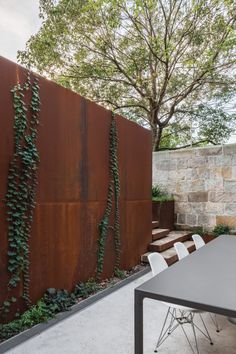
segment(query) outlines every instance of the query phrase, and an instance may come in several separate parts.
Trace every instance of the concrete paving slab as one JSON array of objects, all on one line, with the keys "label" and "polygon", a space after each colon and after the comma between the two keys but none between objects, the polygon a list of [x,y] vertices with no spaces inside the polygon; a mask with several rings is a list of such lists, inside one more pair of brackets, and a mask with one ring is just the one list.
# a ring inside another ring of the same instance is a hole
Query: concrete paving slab
[{"label": "concrete paving slab", "polygon": [[[151,277],[151,273],[140,278],[102,299],[94,304],[64,320],[35,337],[8,351],[5,353],[12,354],[112,354],[134,354],[134,288],[138,286]],[[214,343],[213,347],[199,333],[198,341],[201,354],[236,354],[236,326],[232,324],[224,317],[218,316],[218,321],[222,329],[220,333],[216,333],[215,328],[212,323],[209,314],[204,314],[204,318],[211,333]],[[144,334],[145,354],[152,354],[154,347],[167,310],[166,305],[160,302],[152,300],[144,300]],[[159,350],[159,354],[187,354],[191,353],[189,346],[180,328],[178,328],[167,340]],[[186,325],[186,329],[190,336],[192,335],[190,326]],[[196,320],[200,323],[200,319]]]}]

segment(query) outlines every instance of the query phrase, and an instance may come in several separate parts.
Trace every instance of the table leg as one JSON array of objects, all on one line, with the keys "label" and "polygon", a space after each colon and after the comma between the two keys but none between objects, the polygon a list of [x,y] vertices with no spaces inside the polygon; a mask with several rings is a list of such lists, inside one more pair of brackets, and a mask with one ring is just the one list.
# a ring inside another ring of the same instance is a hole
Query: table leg
[{"label": "table leg", "polygon": [[135,334],[134,332],[135,338],[135,346],[134,353],[137,354],[143,354],[143,299],[144,299],[142,295],[136,289],[135,291],[135,301],[134,318]]}]

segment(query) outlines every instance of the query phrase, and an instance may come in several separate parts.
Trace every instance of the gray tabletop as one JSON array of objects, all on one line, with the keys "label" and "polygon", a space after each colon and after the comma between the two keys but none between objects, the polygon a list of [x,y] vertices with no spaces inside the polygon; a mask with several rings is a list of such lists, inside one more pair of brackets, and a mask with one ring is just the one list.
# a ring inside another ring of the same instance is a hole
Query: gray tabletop
[{"label": "gray tabletop", "polygon": [[191,307],[232,317],[236,317],[236,236],[223,235],[217,238],[211,242],[167,269],[135,289],[137,295]]}]

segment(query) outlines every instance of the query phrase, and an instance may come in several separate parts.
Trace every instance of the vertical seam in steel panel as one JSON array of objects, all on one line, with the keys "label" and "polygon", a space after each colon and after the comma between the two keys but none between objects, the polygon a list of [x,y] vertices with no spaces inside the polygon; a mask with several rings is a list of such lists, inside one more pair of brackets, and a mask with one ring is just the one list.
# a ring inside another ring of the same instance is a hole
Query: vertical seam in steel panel
[{"label": "vertical seam in steel panel", "polygon": [[81,197],[82,201],[87,201],[88,197],[88,167],[87,162],[88,156],[87,141],[87,132],[88,134],[87,127],[87,104],[86,99],[82,98],[81,105],[81,137],[82,157],[80,173],[81,191]]}]

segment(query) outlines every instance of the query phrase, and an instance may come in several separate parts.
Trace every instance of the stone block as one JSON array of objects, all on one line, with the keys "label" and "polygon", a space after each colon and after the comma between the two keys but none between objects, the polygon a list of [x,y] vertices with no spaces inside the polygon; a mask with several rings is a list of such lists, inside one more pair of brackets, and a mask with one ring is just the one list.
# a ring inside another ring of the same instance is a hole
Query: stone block
[{"label": "stone block", "polygon": [[189,204],[191,212],[192,213],[196,214],[203,213],[205,210],[206,206],[206,202],[193,202],[189,203]]},{"label": "stone block", "polygon": [[205,203],[205,212],[207,213],[218,214],[222,214],[224,212],[224,208],[225,204],[223,203],[218,203],[212,202],[208,201],[210,202]]},{"label": "stone block", "polygon": [[154,170],[153,168],[153,183],[155,182],[156,184],[163,183],[163,181],[167,182],[168,181],[169,173],[170,172],[156,169]]},{"label": "stone block", "polygon": [[230,155],[219,155],[221,156],[216,156],[215,159],[215,165],[220,167],[225,166],[231,166],[232,164],[232,156]]},{"label": "stone block", "polygon": [[182,193],[184,194],[173,193],[174,198],[176,202],[187,202],[188,200],[188,194]]},{"label": "stone block", "polygon": [[197,224],[197,215],[195,214],[187,214],[186,217],[186,224],[190,225],[191,226],[196,226]]},{"label": "stone block", "polygon": [[169,172],[169,179],[172,180],[178,181],[179,180],[184,180],[186,177],[186,171],[183,169],[178,169],[180,170],[170,171]]},{"label": "stone block", "polygon": [[232,167],[232,171],[231,178],[236,180],[236,166],[232,166],[231,169]]},{"label": "stone block", "polygon": [[221,191],[216,190],[214,191],[210,191],[209,194],[209,200],[210,202],[221,203],[226,203],[236,201],[236,190],[235,193]]},{"label": "stone block", "polygon": [[224,189],[226,192],[230,192],[235,193],[236,191],[236,180],[225,180],[224,183]]},{"label": "stone block", "polygon": [[205,157],[194,157],[196,158],[192,158],[188,160],[188,166],[189,168],[193,168],[200,167],[205,165],[207,161]]},{"label": "stone block", "polygon": [[[222,167],[222,176],[224,179],[228,179],[232,178],[232,167],[230,166],[226,167]],[[236,169],[235,167],[235,171],[236,173]]]},{"label": "stone block", "polygon": [[194,149],[189,148],[187,149],[181,149],[173,151],[170,152],[170,157],[173,158],[191,158],[194,154]]},{"label": "stone block", "polygon": [[161,160],[163,161],[158,161],[154,163],[155,168],[156,170],[165,171],[169,171],[176,170],[176,160],[170,161],[172,160]]},{"label": "stone block", "polygon": [[199,167],[193,170],[195,174],[196,177],[194,178],[208,179],[210,176],[210,172],[208,168],[207,169],[205,165],[204,167]]},{"label": "stone block", "polygon": [[194,192],[206,191],[205,190],[205,180],[203,179],[196,179],[189,182],[189,191]]},{"label": "stone block", "polygon": [[224,145],[223,148],[223,154],[228,155],[236,155],[236,144],[226,144],[228,145]]},{"label": "stone block", "polygon": [[224,215],[232,215],[236,216],[236,202],[234,203],[229,203],[225,204],[225,210]]},{"label": "stone block", "polygon": [[179,194],[185,194],[191,192],[192,188],[192,181],[190,180],[181,180],[176,183],[176,192]]},{"label": "stone block", "polygon": [[232,167],[230,166],[225,166],[221,167],[217,166],[213,166],[215,167],[210,168],[210,178],[229,178],[227,179],[231,178],[232,174]]},{"label": "stone block", "polygon": [[208,200],[208,192],[204,191],[200,191],[198,192],[192,192],[188,194],[188,201],[191,202],[207,202]]},{"label": "stone block", "polygon": [[220,178],[218,177],[222,178],[222,167],[219,167],[213,166],[208,170],[210,171],[209,176],[209,178],[213,179],[216,178]]},{"label": "stone block", "polygon": [[216,224],[222,224],[227,225],[232,228],[236,228],[236,216],[229,216],[221,215],[217,215],[216,218]]},{"label": "stone block", "polygon": [[169,159],[170,153],[170,151],[161,151],[159,152],[153,152],[153,162],[159,161],[161,160],[165,160]]},{"label": "stone block", "polygon": [[189,210],[189,208],[188,203],[180,202],[176,202],[175,205],[175,213],[186,214]]},{"label": "stone block", "polygon": [[199,214],[198,217],[198,225],[201,226],[212,228],[213,227],[216,225],[216,216],[214,215],[209,215],[205,213],[203,214]]},{"label": "stone block", "polygon": [[209,191],[212,190],[218,189],[223,190],[224,186],[224,181],[222,177],[216,177],[218,178],[214,178],[206,179],[205,182],[205,189]]},{"label": "stone block", "polygon": [[211,168],[216,165],[216,157],[214,156],[211,156],[207,157],[207,164],[208,168]]},{"label": "stone block", "polygon": [[188,165],[188,159],[180,158],[179,158],[175,161],[177,161],[177,168],[180,169],[186,169]]},{"label": "stone block", "polygon": [[205,148],[207,147],[199,148],[195,149],[195,155],[198,156],[207,156],[218,155],[222,154],[222,146],[211,146],[213,147],[209,147]]},{"label": "stone block", "polygon": [[177,214],[177,223],[180,224],[185,224],[186,222],[186,215],[184,214]]},{"label": "stone block", "polygon": [[232,166],[236,166],[236,155],[232,155]]}]

